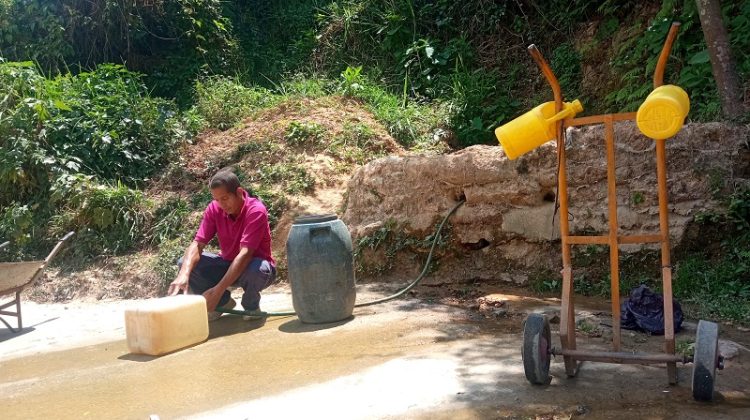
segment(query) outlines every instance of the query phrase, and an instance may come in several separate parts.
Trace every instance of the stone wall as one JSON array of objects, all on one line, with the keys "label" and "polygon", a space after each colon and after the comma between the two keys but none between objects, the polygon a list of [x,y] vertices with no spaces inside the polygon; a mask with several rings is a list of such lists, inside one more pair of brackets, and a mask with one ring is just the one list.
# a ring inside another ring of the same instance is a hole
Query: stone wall
[{"label": "stone wall", "polygon": [[[555,216],[557,157],[553,141],[513,161],[508,160],[500,146],[474,146],[448,155],[388,157],[374,161],[358,170],[349,182],[346,209],[343,218],[355,240],[371,235],[386,225],[395,226],[405,235],[424,239],[461,197],[467,201],[450,220],[450,242],[441,249],[440,264],[427,281],[440,282],[503,279],[523,283],[532,269],[560,269],[559,214]],[[667,141],[668,178],[670,230],[673,246],[681,242],[685,232],[697,213],[716,208],[719,196],[730,189],[733,183],[746,183],[749,177],[748,128],[715,123],[689,124],[674,138]],[[643,136],[632,122],[615,124],[617,193],[619,234],[658,234],[659,224],[654,141]],[[604,130],[602,125],[567,130],[570,227],[574,233],[605,234],[608,230],[606,149],[604,143]],[[400,253],[393,275],[407,277],[417,272],[424,259],[405,248]],[[362,255],[365,265],[384,257],[382,252],[370,250]],[[640,245],[622,246],[623,253],[641,249]]]}]

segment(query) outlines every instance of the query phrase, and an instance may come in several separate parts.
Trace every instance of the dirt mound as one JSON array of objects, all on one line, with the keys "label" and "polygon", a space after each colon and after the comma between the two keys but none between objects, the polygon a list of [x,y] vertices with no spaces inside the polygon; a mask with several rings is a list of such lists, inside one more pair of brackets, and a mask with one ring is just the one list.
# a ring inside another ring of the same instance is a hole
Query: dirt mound
[{"label": "dirt mound", "polygon": [[[530,271],[539,269],[556,270],[560,265],[558,217],[555,212],[557,159],[554,143],[549,143],[514,161],[508,160],[500,147],[474,146],[452,154],[431,157],[415,156],[381,158],[360,169],[349,183],[348,200],[344,220],[359,243],[369,245],[361,250],[364,274],[403,273],[410,275],[416,272],[423,259],[424,246],[408,246],[408,238],[426,238],[446,213],[463,197],[467,201],[451,219],[450,237],[440,248],[440,265],[427,279],[433,282],[458,282],[482,279],[500,279],[524,283]],[[670,231],[673,244],[679,244],[688,226],[699,212],[715,208],[723,187],[733,182],[748,182],[749,153],[747,144],[750,129],[716,123],[687,125],[676,138],[667,141]],[[658,201],[656,191],[655,143],[642,135],[633,123],[616,124],[616,168],[619,235],[658,233]],[[567,131],[571,229],[574,233],[589,234],[608,231],[606,166],[603,125]],[[625,252],[640,249],[638,245],[622,246]]]},{"label": "dirt mound", "polygon": [[224,131],[210,131],[200,135],[194,145],[189,146],[186,154],[185,169],[198,176],[210,176],[215,168],[216,162],[226,159],[239,145],[250,142],[257,142],[270,139],[283,144],[287,128],[292,121],[318,124],[324,127],[326,138],[331,139],[344,135],[346,124],[362,124],[372,129],[376,143],[383,146],[388,153],[398,153],[401,148],[382,125],[357,100],[338,96],[330,96],[317,99],[305,98],[284,102],[273,108],[261,111],[246,120],[238,127]]}]

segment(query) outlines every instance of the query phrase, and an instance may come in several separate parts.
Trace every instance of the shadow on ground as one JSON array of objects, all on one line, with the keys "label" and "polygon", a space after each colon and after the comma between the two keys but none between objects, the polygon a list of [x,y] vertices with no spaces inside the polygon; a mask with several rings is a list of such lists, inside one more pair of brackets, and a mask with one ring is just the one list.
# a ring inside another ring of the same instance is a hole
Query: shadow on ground
[{"label": "shadow on ground", "polygon": [[279,326],[278,330],[287,333],[306,333],[330,329],[341,326],[348,323],[354,319],[354,315],[343,320],[331,323],[311,324],[307,324],[302,322],[297,318],[291,320]]},{"label": "shadow on ground", "polygon": [[262,318],[251,320],[244,320],[242,316],[232,315],[224,315],[218,320],[209,323],[209,334],[208,339],[210,340],[221,337],[225,337],[237,334],[246,333],[263,327],[267,323],[267,318]]}]

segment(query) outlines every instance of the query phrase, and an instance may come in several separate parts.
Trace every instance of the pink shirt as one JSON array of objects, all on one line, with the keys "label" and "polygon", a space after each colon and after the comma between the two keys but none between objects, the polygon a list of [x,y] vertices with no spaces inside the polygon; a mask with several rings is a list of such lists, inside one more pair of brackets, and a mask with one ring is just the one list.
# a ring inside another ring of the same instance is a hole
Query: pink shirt
[{"label": "pink shirt", "polygon": [[253,252],[253,258],[263,258],[275,266],[271,253],[271,237],[267,211],[263,203],[259,199],[251,197],[243,190],[244,203],[238,216],[234,219],[227,213],[223,211],[215,200],[210,203],[205,210],[203,218],[195,238],[196,241],[206,244],[217,234],[220,250],[220,255],[224,260],[231,261],[235,259],[242,247],[246,247]]}]

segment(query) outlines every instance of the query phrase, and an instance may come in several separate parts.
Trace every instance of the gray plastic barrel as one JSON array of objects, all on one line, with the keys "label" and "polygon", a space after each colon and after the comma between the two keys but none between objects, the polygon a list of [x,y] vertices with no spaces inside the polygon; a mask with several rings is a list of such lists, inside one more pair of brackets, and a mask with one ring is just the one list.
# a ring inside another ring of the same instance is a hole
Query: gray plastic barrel
[{"label": "gray plastic barrel", "polygon": [[299,217],[294,221],[287,240],[288,275],[292,290],[293,306],[300,320],[305,323],[328,323],[342,320],[352,316],[356,296],[351,235],[343,222],[335,214]]}]

